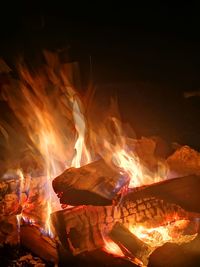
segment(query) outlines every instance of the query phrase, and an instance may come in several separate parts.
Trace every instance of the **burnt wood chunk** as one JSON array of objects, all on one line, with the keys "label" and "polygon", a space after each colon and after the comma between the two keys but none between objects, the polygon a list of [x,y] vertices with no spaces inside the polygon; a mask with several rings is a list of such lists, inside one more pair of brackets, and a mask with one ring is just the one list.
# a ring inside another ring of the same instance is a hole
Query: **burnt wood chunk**
[{"label": "burnt wood chunk", "polygon": [[85,204],[100,205],[106,205],[111,204],[111,201],[116,195],[120,190],[128,181],[124,176],[122,176],[116,171],[107,165],[102,159],[86,165],[79,168],[70,168],[57,177],[53,181],[53,186],[54,190],[58,195],[62,204],[81,205]]},{"label": "burnt wood chunk", "polygon": [[124,202],[126,199],[130,199],[133,201],[139,198],[153,197],[161,199],[170,203],[173,203],[179,206],[188,211],[193,212],[200,213],[200,196],[199,192],[200,184],[200,176],[191,175],[183,177],[171,179],[156,183],[147,186],[137,190],[133,190],[133,192],[128,194],[124,197]]},{"label": "burnt wood chunk", "polygon": [[161,247],[157,249],[150,255],[149,260],[149,267],[167,267],[171,266],[176,267],[187,267],[200,266],[200,253],[199,249],[200,245],[200,235],[198,235],[194,240],[188,243],[180,245],[173,244],[171,243],[167,243]]},{"label": "burnt wood chunk", "polygon": [[85,252],[94,250],[104,246],[104,237],[108,236],[108,235],[115,223],[120,222],[126,227],[136,227],[142,225],[148,228],[152,228],[167,224],[175,220],[190,219],[190,213],[189,213],[178,206],[174,204],[166,202],[160,199],[152,198],[148,198],[133,200],[129,198],[121,202],[121,205],[117,206],[81,206],[70,209],[63,210],[55,212],[51,215],[52,220],[58,236],[62,244],[66,249],[71,251],[75,255]]},{"label": "burnt wood chunk", "polygon": [[37,227],[30,225],[22,225],[20,231],[20,237],[21,243],[22,245],[30,250],[42,259],[49,262],[58,263],[58,259],[56,243],[51,238],[47,237],[44,236]]},{"label": "burnt wood chunk", "polygon": [[148,258],[151,253],[152,253],[153,249],[137,237],[127,229],[124,225],[120,223],[116,223],[109,234],[110,238],[116,243],[117,243],[127,257],[132,259],[131,260],[135,263],[137,263],[137,259],[141,262],[146,266],[147,266],[148,262]]}]

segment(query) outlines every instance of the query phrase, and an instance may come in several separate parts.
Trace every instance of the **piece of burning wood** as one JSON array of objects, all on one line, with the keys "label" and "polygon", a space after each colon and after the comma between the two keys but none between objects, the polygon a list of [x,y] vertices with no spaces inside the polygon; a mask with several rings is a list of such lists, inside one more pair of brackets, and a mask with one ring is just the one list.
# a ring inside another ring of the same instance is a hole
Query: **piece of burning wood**
[{"label": "piece of burning wood", "polygon": [[[168,203],[162,200],[153,198],[146,198],[144,199],[140,198],[132,200],[127,198],[122,201],[120,206],[81,206],[71,209],[63,210],[55,212],[51,216],[56,229],[58,235],[62,244],[66,249],[71,250],[74,256],[86,251],[91,251],[104,246],[104,237],[107,236],[116,222],[120,222],[126,227],[136,227],[142,225],[148,228],[153,228],[173,222],[174,220],[189,219],[192,215],[174,204]],[[56,223],[59,222],[59,225]]]},{"label": "piece of burning wood", "polygon": [[119,173],[107,165],[102,159],[86,165],[79,168],[71,168],[67,170],[59,176],[53,180],[53,185],[54,191],[59,195],[61,204],[80,205],[86,204],[99,205],[106,205],[110,204],[112,200],[123,186],[127,183],[127,179],[119,174]]},{"label": "piece of burning wood", "polygon": [[116,243],[117,243],[127,257],[130,258],[135,263],[139,265],[143,265],[147,266],[148,262],[148,258],[153,251],[152,247],[151,247],[145,243],[128,230],[124,225],[120,223],[116,223],[109,234],[110,238]]},{"label": "piece of burning wood", "polygon": [[153,197],[161,199],[167,201],[167,202],[176,204],[180,206],[187,211],[200,213],[200,205],[199,207],[200,199],[199,189],[200,187],[200,176],[191,175],[191,176],[182,177],[178,178],[171,179],[149,185],[145,187],[140,188],[132,193],[130,193],[123,198],[125,202],[128,198],[132,201],[136,200],[140,198]]},{"label": "piece of burning wood", "polygon": [[190,175],[200,175],[200,153],[196,151],[188,146],[183,146],[178,149],[170,156],[168,157],[167,161],[166,161],[169,166],[170,172],[170,177],[178,177]]},{"label": "piece of burning wood", "polygon": [[58,257],[57,253],[56,242],[50,238],[43,235],[38,228],[32,225],[22,225],[20,231],[20,240],[22,245],[30,250],[36,255],[48,262],[58,263]]},{"label": "piece of burning wood", "polygon": [[0,201],[0,214],[5,215],[3,216],[15,215],[19,214],[21,211],[21,206],[19,202],[19,197],[15,194],[6,194],[3,199],[4,200]]},{"label": "piece of burning wood", "polygon": [[176,267],[187,267],[200,266],[200,253],[199,249],[200,243],[200,238],[198,235],[198,237],[189,243],[179,245],[168,243],[157,249],[150,255],[149,262],[149,267],[167,267],[171,266]]},{"label": "piece of burning wood", "polygon": [[3,176],[0,182],[0,214],[4,216],[16,215],[20,213],[21,212],[20,193],[20,182],[19,177],[16,172],[12,171],[7,171]]},{"label": "piece of burning wood", "polygon": [[27,190],[26,188],[27,196],[27,200],[23,203],[23,207],[22,214],[25,219],[33,221],[37,224],[42,226],[44,225],[46,220],[47,204],[46,198],[47,182],[47,178],[43,176],[38,176],[40,177],[30,177],[32,178],[28,181]]},{"label": "piece of burning wood", "polygon": [[4,246],[6,245],[15,246],[20,243],[19,242],[19,227],[18,223],[17,216],[21,211],[21,205],[19,195],[19,189],[20,187],[19,178],[15,172],[9,171],[11,172],[6,172],[1,179],[0,184],[0,244]]}]

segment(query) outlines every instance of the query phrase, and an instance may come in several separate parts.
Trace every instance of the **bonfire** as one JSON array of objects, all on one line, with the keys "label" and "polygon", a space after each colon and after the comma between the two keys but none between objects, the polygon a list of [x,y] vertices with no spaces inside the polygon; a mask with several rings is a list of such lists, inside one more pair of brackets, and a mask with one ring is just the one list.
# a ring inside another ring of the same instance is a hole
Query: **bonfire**
[{"label": "bonfire", "polygon": [[[94,99],[95,92],[90,87],[83,97],[76,86],[77,71],[78,67],[77,63],[64,63],[60,61],[58,54],[45,51],[43,66],[32,72],[22,60],[17,67],[17,77],[9,68],[4,66],[6,82],[2,84],[1,95],[13,113],[15,118],[10,125],[2,121],[0,127],[1,135],[9,152],[0,182],[1,209],[0,224],[0,243],[4,246],[8,244],[14,247],[20,243],[42,259],[55,264],[75,258],[93,255],[98,251],[103,251],[110,255],[113,260],[117,258],[141,266],[147,266],[149,258],[160,247],[167,243],[182,245],[198,239],[200,211],[199,205],[200,167],[200,153],[187,146],[169,145],[160,138],[156,137],[144,137],[137,139],[129,135],[124,124],[120,119],[116,101],[112,99],[109,108],[104,109]],[[16,146],[12,145],[17,135],[21,141]],[[22,130],[17,132],[16,123],[20,125]]]}]

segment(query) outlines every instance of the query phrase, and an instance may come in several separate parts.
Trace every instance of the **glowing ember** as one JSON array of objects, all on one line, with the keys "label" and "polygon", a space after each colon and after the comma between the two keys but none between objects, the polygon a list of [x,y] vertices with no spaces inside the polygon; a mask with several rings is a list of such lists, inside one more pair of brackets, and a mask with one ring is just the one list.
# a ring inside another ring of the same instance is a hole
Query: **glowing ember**
[{"label": "glowing ember", "polygon": [[196,237],[197,234],[191,235],[183,235],[183,231],[187,226],[189,222],[188,220],[178,220],[173,223],[169,223],[165,226],[161,226],[154,228],[147,228],[143,226],[131,227],[128,229],[143,241],[149,245],[154,248],[161,246],[167,242],[178,243],[176,244],[181,243],[188,242],[192,240]]}]

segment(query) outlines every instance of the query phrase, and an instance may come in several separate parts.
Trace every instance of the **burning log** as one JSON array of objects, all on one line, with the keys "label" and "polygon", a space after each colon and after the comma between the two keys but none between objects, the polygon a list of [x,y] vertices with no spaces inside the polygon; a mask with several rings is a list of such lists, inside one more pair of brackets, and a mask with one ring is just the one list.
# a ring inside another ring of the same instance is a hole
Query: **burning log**
[{"label": "burning log", "polygon": [[37,177],[31,177],[28,182],[27,180],[28,185],[27,188],[28,196],[26,201],[23,205],[23,210],[22,212],[23,218],[34,222],[35,223],[42,226],[45,225],[46,217],[46,213],[47,205],[46,196],[47,180],[45,176],[39,176]]},{"label": "burning log", "polygon": [[109,234],[110,238],[116,243],[118,244],[124,253],[128,258],[131,258],[134,263],[147,266],[148,262],[148,258],[152,252],[153,248],[146,244],[127,229],[124,225],[120,223],[116,223]]},{"label": "burning log", "polygon": [[149,267],[166,267],[170,266],[177,267],[187,267],[200,266],[200,253],[199,249],[200,245],[200,236],[198,235],[194,240],[189,243],[183,244],[181,246],[179,245],[168,243],[161,247],[157,249],[150,255],[149,262]]},{"label": "burning log", "polygon": [[21,244],[25,247],[31,250],[31,251],[42,259],[48,262],[58,263],[58,258],[57,251],[56,242],[50,238],[46,236],[44,236],[38,228],[31,225],[22,225],[20,231],[20,236]]},{"label": "burning log", "polygon": [[182,208],[191,212],[195,212],[200,213],[200,209],[199,205],[200,201],[200,196],[199,192],[200,184],[200,176],[191,175],[191,176],[182,177],[178,178],[171,179],[156,183],[149,185],[145,187],[142,187],[137,190],[135,190],[124,197],[125,201],[127,199],[131,199],[131,201],[137,200],[139,198],[153,197],[161,199],[167,201],[167,202],[176,204],[182,207]]},{"label": "burning log", "polygon": [[5,180],[0,182],[0,214],[4,216],[16,215],[20,213],[21,209],[20,201],[19,200],[19,182],[18,180],[10,179],[9,180]]},{"label": "burning log", "polygon": [[90,204],[95,205],[106,205],[111,204],[112,199],[113,199],[123,186],[127,183],[127,179],[114,170],[106,164],[104,160],[101,159],[81,167],[77,169],[75,168],[71,168],[67,170],[58,177],[54,179],[53,184],[54,191],[57,193],[60,198],[60,202],[63,204],[78,205]]},{"label": "burning log", "polygon": [[59,211],[52,214],[52,220],[55,226],[59,220],[59,225],[56,230],[62,244],[66,248],[72,251],[73,254],[76,255],[85,251],[91,251],[101,247],[104,245],[104,236],[107,236],[116,222],[122,223],[125,227],[130,228],[142,225],[148,228],[153,228],[168,224],[176,220],[186,219],[190,219],[193,215],[185,211],[175,204],[168,203],[162,200],[154,198],[136,199],[127,198],[121,202],[121,206],[82,206],[70,209]]}]

